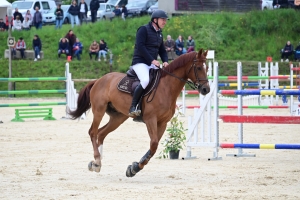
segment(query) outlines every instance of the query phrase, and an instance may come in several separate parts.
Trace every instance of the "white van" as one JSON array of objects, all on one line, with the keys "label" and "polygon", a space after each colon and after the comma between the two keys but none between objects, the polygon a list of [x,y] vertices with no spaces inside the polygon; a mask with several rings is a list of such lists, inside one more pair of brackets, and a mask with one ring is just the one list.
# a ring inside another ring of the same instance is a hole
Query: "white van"
[{"label": "white van", "polygon": [[108,0],[107,3],[108,4],[110,4],[116,6],[118,5],[120,7],[124,5],[127,5],[128,4],[128,0]]},{"label": "white van", "polygon": [[[12,3],[13,10],[14,8],[18,8],[18,11],[25,17],[27,10],[30,10],[31,15],[33,16],[35,12],[35,7],[39,7],[41,13],[46,13],[51,9],[56,7],[56,4],[54,0],[26,0],[20,1],[20,0]],[[13,12],[14,14],[14,9]]]}]

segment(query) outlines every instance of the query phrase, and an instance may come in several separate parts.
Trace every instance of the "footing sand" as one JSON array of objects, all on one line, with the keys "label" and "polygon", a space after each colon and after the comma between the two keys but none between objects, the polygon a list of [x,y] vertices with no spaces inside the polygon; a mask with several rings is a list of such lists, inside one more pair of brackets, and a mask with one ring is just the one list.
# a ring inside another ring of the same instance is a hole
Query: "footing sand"
[{"label": "footing sand", "polygon": [[[115,131],[108,135],[104,143],[104,155],[101,172],[97,173],[88,171],[87,165],[93,158],[93,151],[88,132],[93,116],[91,111],[85,120],[76,121],[60,119],[65,115],[65,106],[52,106],[56,121],[45,121],[41,118],[25,119],[26,122],[10,122],[14,117],[14,108],[0,108],[0,134],[0,199],[120,199],[196,199],[285,199],[300,199],[300,150],[243,150],[247,153],[256,155],[256,157],[246,158],[225,157],[229,153],[237,153],[237,149],[220,149],[219,154],[223,160],[215,161],[207,161],[213,152],[213,148],[192,148],[192,155],[197,157],[196,159],[182,160],[157,159],[158,153],[163,149],[160,143],[157,153],[150,161],[148,165],[133,178],[127,178],[125,174],[128,165],[135,161],[139,161],[149,148],[149,139],[145,125],[141,123],[135,123],[130,119],[123,124]],[[244,124],[244,143],[300,143],[300,125],[254,124]],[[220,123],[220,142],[238,143],[237,124],[230,124]],[[243,114],[262,115],[289,115],[288,109],[273,110],[269,109],[253,110],[245,109]],[[17,100],[0,99],[0,103],[38,102],[47,101],[42,99],[29,100],[25,99]],[[237,114],[237,110],[231,109],[222,109],[219,114]],[[187,105],[194,105],[197,99],[188,99]],[[184,157],[186,153],[186,148],[180,152],[180,157]],[[105,116],[101,126],[107,122],[108,116]],[[188,110],[186,115],[192,115],[193,110]],[[187,124],[187,117],[182,117],[181,119]]]}]

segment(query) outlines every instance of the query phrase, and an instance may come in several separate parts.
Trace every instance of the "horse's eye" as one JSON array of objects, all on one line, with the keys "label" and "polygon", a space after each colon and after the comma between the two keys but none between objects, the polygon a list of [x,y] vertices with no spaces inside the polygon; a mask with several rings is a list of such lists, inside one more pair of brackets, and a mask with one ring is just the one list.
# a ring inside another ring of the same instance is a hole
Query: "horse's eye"
[{"label": "horse's eye", "polygon": [[202,70],[202,67],[197,67],[197,70]]}]

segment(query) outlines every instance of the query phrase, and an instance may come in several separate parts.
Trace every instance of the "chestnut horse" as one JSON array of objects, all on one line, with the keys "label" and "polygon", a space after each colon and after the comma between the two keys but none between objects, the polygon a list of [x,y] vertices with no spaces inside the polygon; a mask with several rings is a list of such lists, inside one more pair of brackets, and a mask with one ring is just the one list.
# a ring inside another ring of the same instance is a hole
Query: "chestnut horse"
[{"label": "chestnut horse", "polygon": [[[151,102],[146,102],[146,98],[143,99],[142,110],[143,120],[146,125],[150,139],[150,148],[139,162],[134,162],[127,167],[126,174],[127,177],[132,177],[138,172],[144,168],[156,151],[160,140],[166,129],[167,124],[175,113],[176,105],[176,101],[185,83],[189,83],[202,94],[205,95],[210,92],[210,88],[208,84],[206,62],[207,51],[200,50],[197,52],[192,52],[182,55],[177,58],[166,67],[161,69],[162,71],[161,78],[154,97]],[[92,108],[93,116],[93,121],[89,131],[90,136],[94,152],[94,160],[89,163],[88,167],[90,171],[100,172],[101,166],[101,159],[103,143],[105,138],[108,134],[116,129],[125,121],[129,118],[128,113],[132,98],[130,94],[122,92],[117,89],[117,84],[126,74],[114,72],[105,75],[99,79],[89,83],[80,91],[77,104],[77,109],[69,112],[73,119],[78,118],[89,109]],[[106,112],[110,117],[109,122],[99,129],[99,125]]]}]

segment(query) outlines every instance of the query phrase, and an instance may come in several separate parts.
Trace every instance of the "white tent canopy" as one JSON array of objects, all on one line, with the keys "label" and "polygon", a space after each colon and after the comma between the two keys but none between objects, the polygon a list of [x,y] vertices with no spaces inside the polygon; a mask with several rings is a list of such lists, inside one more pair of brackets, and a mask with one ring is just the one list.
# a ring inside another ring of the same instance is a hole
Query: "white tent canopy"
[{"label": "white tent canopy", "polygon": [[5,0],[0,0],[0,18],[2,18],[5,23],[5,19],[7,12],[7,7],[11,7],[12,6],[11,3],[10,3]]}]

